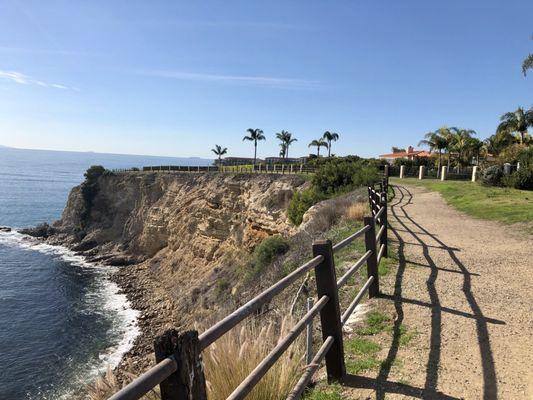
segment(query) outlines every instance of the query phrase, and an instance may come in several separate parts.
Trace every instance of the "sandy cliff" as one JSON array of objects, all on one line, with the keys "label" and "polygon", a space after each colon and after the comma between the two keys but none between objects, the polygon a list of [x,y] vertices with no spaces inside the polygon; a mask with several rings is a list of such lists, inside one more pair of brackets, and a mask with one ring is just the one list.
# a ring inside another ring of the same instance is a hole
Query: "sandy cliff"
[{"label": "sandy cliff", "polygon": [[[127,293],[135,308],[141,311],[140,327],[143,333],[130,353],[126,355],[121,369],[142,370],[150,363],[153,336],[166,327],[178,327],[213,318],[229,304],[221,298],[220,281],[229,284],[229,292],[238,285],[237,261],[265,237],[273,234],[292,235],[296,230],[287,222],[286,209],[294,191],[307,185],[303,178],[296,176],[197,174],[128,173],[100,176],[88,216],[83,218],[85,206],[80,186],[73,189],[61,218],[48,233],[48,242],[70,246],[92,260],[123,266],[113,277]],[[233,290],[232,302],[239,303],[241,299]]]}]

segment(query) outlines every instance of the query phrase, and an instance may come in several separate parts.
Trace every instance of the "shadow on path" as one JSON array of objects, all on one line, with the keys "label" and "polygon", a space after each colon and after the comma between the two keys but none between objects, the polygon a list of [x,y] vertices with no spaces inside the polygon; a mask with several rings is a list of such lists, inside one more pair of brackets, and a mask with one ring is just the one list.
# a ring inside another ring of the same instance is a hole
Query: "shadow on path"
[{"label": "shadow on path", "polygon": [[[356,387],[373,388],[376,392],[376,399],[384,400],[386,393],[399,393],[417,398],[430,399],[456,399],[437,391],[438,371],[441,355],[441,336],[442,312],[448,313],[475,320],[482,363],[484,387],[483,394],[483,400],[492,400],[497,399],[497,389],[496,376],[487,323],[505,324],[504,321],[488,318],[484,316],[471,290],[471,276],[476,274],[470,273],[456,255],[459,250],[448,246],[435,235],[416,222],[408,213],[406,209],[412,202],[412,193],[404,187],[394,185],[393,190],[398,191],[399,195],[395,192],[395,201],[389,207],[390,213],[389,220],[392,224],[390,228],[398,244],[398,254],[399,264],[394,283],[394,291],[392,295],[381,295],[382,298],[389,299],[393,301],[397,317],[394,322],[392,341],[386,359],[383,363],[376,379],[349,375],[346,379],[345,385]],[[419,388],[388,381],[391,368],[396,359],[400,344],[401,328],[404,318],[403,303],[431,308],[431,322],[430,345],[428,359],[426,366],[424,388]],[[402,283],[407,262],[405,252],[405,245],[414,245],[421,246],[425,263],[414,263],[429,269],[429,276],[426,282],[426,288],[430,299],[429,303],[414,299],[407,299],[402,296]],[[459,273],[463,275],[462,291],[473,313],[467,313],[441,306],[438,292],[435,286],[439,271]],[[445,251],[459,270],[451,270],[438,267],[430,255],[430,248],[435,248]],[[400,236],[399,231],[408,233],[416,243],[408,243]],[[428,245],[422,238],[432,238],[439,246]],[[408,225],[413,225],[416,230]]]}]

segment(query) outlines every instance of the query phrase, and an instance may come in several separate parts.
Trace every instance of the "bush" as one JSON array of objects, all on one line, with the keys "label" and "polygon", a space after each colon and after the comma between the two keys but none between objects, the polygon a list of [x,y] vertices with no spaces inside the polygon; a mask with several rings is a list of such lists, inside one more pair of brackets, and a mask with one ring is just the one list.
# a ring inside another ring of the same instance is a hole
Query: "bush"
[{"label": "bush", "polygon": [[322,200],[326,198],[326,196],[317,192],[316,190],[312,189],[307,189],[300,192],[295,192],[289,204],[287,212],[289,221],[295,225],[300,225],[303,219],[303,216],[307,210],[315,204]]},{"label": "bush", "polygon": [[502,182],[503,175],[503,171],[501,167],[496,165],[489,167],[483,171],[482,180],[483,183],[487,185],[496,186],[501,186]]},{"label": "bush", "polygon": [[533,165],[526,167],[522,167],[512,175],[512,180],[513,178],[512,184],[515,188],[525,190],[533,190]]},{"label": "bush", "polygon": [[322,165],[315,174],[312,181],[313,185],[317,191],[327,194],[331,194],[348,190],[358,186],[371,184],[379,179],[378,167],[373,163],[363,160],[350,161],[341,159],[339,160],[333,160]]},{"label": "bush", "polygon": [[259,270],[265,267],[271,263],[274,259],[274,258],[287,252],[289,248],[287,240],[280,235],[274,235],[266,238],[256,247],[253,254],[252,263],[255,270]]},{"label": "bush", "polygon": [[81,185],[81,191],[84,203],[84,210],[82,211],[81,218],[82,227],[85,225],[89,217],[92,206],[92,203],[97,191],[97,183],[99,178],[103,175],[109,172],[102,166],[92,166],[84,173],[85,181]]}]

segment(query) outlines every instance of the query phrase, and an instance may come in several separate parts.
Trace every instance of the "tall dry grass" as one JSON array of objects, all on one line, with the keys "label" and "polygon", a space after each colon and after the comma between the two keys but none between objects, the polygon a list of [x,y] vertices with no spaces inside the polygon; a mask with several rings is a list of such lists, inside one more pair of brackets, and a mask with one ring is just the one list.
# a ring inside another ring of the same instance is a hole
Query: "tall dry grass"
[{"label": "tall dry grass", "polygon": [[[293,325],[290,319],[286,318],[279,323],[269,322],[262,326],[257,322],[253,321],[235,328],[214,343],[202,353],[209,400],[219,400],[226,399],[229,395],[268,354],[289,331]],[[247,397],[247,400],[278,400],[285,399],[303,372],[304,362],[304,352],[302,340],[297,340],[280,358]],[[105,400],[118,391],[121,387],[110,368],[105,375],[100,377],[94,382],[86,387],[87,399],[92,400]],[[160,399],[159,391],[157,387],[153,391],[144,396],[141,400],[153,400]],[[131,375],[131,380],[135,379],[135,375]]]},{"label": "tall dry grass", "polygon": [[[227,398],[231,393],[268,354],[289,331],[293,325],[288,318],[282,320],[280,326],[273,321],[261,327],[255,322],[235,328],[216,342],[203,352],[203,357],[208,390],[208,399],[213,400],[222,400]],[[298,380],[303,371],[303,348],[302,341],[297,340],[280,358],[246,398],[250,400],[272,400],[285,399]]]},{"label": "tall dry grass", "polygon": [[367,203],[365,202],[356,202],[358,203],[353,203],[346,209],[345,213],[345,217],[348,219],[352,220],[361,221],[362,219],[365,215],[369,215],[369,208]]}]

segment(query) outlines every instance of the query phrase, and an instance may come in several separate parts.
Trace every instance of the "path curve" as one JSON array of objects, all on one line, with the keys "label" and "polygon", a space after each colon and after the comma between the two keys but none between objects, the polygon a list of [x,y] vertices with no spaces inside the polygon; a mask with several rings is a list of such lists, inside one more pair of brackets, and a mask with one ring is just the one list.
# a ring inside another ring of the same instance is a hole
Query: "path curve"
[{"label": "path curve", "polygon": [[362,398],[393,399],[417,398],[430,399],[533,399],[533,237],[520,230],[494,222],[472,218],[448,206],[439,194],[420,187],[403,185],[394,187],[396,194],[389,207],[390,239],[398,249],[399,265],[393,276],[386,278],[382,284],[383,300],[394,304],[396,317],[394,329],[399,329],[402,324],[414,328],[418,332],[416,340],[406,350],[393,342],[389,350],[387,359],[402,358],[402,376],[408,377],[408,385],[399,382],[394,372],[386,368],[380,369],[372,395],[367,390]]}]

